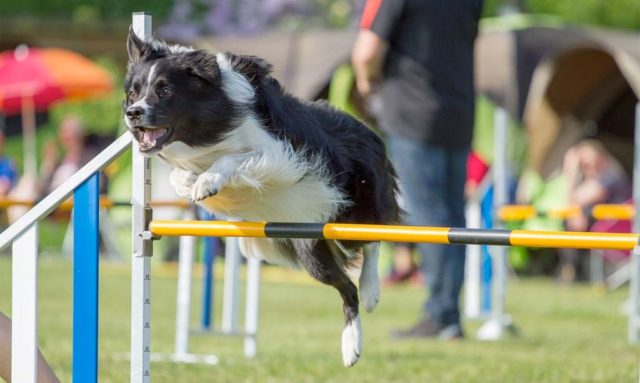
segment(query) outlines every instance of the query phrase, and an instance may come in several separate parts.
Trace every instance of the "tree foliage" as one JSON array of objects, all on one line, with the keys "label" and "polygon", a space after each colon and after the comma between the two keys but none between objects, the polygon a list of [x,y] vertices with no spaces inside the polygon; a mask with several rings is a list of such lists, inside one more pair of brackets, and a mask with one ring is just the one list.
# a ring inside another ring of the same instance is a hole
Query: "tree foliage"
[{"label": "tree foliage", "polygon": [[[0,9],[3,17],[28,17],[44,19],[53,18],[85,22],[106,21],[129,21],[131,12],[144,10],[152,14],[160,21],[170,19],[178,12],[188,9],[190,19],[195,23],[206,22],[207,14],[214,14],[216,8],[233,8],[233,14],[247,15],[252,14],[250,18],[260,17],[267,18],[278,16],[277,20],[266,20],[267,24],[322,25],[333,27],[342,27],[350,25],[358,18],[365,0],[179,0],[137,0],[133,2],[125,2],[118,0],[31,0],[9,1],[5,0],[1,2]],[[496,16],[503,5],[519,5],[527,12],[558,15],[570,23],[595,25],[636,30],[640,30],[640,0],[485,0],[484,16]]]},{"label": "tree foliage", "polygon": [[640,28],[640,0],[581,0],[577,1],[567,0],[527,0],[525,4],[528,11],[534,13],[545,13],[559,16],[568,22],[578,24],[586,24],[629,29],[638,31]]}]

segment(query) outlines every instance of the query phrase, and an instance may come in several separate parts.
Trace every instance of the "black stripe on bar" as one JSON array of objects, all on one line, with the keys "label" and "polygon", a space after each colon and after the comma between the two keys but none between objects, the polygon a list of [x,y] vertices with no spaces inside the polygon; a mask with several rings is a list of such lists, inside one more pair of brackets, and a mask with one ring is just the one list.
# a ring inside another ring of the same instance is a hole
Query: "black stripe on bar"
[{"label": "black stripe on bar", "polygon": [[511,246],[510,240],[511,230],[491,230],[475,229],[451,228],[448,234],[449,243],[454,244],[478,244]]},{"label": "black stripe on bar", "polygon": [[320,239],[324,238],[323,233],[324,223],[288,223],[268,222],[265,226],[265,236],[269,238],[305,238]]},{"label": "black stripe on bar", "polygon": [[594,210],[594,207],[592,206],[587,206],[582,208],[582,214],[586,217],[594,219],[594,213],[593,215]]}]

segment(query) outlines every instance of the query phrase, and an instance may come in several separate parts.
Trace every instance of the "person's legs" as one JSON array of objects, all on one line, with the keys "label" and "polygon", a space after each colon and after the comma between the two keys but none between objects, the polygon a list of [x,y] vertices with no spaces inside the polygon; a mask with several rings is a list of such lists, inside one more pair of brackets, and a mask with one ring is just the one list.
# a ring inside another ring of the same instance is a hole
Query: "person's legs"
[{"label": "person's legs", "polygon": [[[442,323],[446,325],[460,324],[459,297],[464,278],[466,247],[462,245],[449,245],[443,262],[442,279],[442,289],[440,297],[443,303]],[[445,226],[462,228],[466,226],[465,212],[464,187],[466,179],[466,164],[469,150],[465,149],[450,150],[448,154],[447,201],[449,222]]]},{"label": "person's legs", "polygon": [[[400,187],[405,198],[407,214],[405,218],[406,223],[412,225],[439,226],[465,226],[463,196],[466,173],[466,154],[469,150],[462,150],[451,152],[440,147],[433,146],[391,135],[388,139],[390,153],[398,172]],[[459,323],[458,297],[462,280],[460,276],[464,274],[464,247],[433,244],[418,244],[422,257],[422,264],[430,292],[430,296],[425,305],[425,316],[443,326]]]},{"label": "person's legs", "polygon": [[[464,277],[465,251],[465,246],[459,245],[434,245],[422,244],[421,249],[424,260],[424,271],[429,281],[430,296],[425,305],[425,312],[444,326],[459,325],[460,318],[459,309],[459,296]],[[466,158],[468,154],[468,149],[444,151],[443,157],[445,162],[441,167],[443,174],[436,174],[443,182],[443,186],[438,188],[437,199],[433,199],[444,208],[444,212],[440,209],[429,209],[423,212],[424,224],[445,227],[465,227],[464,196],[464,186],[466,178]],[[425,186],[435,184],[440,181],[434,179],[425,179]]]}]

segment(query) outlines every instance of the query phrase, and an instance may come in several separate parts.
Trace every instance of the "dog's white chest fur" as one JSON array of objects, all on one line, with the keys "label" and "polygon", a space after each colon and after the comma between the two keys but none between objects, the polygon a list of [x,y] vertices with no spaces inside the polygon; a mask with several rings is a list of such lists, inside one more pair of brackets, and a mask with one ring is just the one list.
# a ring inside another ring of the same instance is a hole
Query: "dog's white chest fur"
[{"label": "dog's white chest fur", "polygon": [[222,178],[228,178],[219,188],[214,196],[198,201],[202,206],[215,213],[249,220],[291,222],[322,222],[332,219],[346,201],[342,193],[330,184],[330,179],[324,170],[321,157],[310,161],[301,153],[297,153],[285,142],[276,139],[260,127],[255,119],[248,117],[241,126],[235,129],[221,142],[211,147],[194,149],[178,142],[170,144],[160,152],[161,156],[176,168],[195,173],[199,179],[210,176],[212,183],[217,181],[215,174],[220,174]]}]

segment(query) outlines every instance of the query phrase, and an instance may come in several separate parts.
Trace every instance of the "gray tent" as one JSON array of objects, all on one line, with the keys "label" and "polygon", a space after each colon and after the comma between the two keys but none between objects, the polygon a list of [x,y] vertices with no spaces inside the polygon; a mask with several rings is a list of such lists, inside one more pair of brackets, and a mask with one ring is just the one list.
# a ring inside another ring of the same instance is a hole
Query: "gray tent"
[{"label": "gray tent", "polygon": [[195,42],[196,47],[217,51],[228,51],[239,54],[255,55],[263,58],[273,64],[274,76],[293,94],[304,99],[314,99],[327,84],[337,66],[347,61],[355,38],[355,31],[327,30],[315,30],[306,32],[270,32],[260,35],[204,38]]},{"label": "gray tent", "polygon": [[567,148],[584,136],[598,138],[620,160],[629,172],[632,166],[635,105],[640,95],[640,34],[627,33],[589,29],[567,30],[567,44],[560,50],[546,57],[536,69],[531,84],[524,113],[524,119],[529,139],[529,166],[547,177],[557,169]]}]

